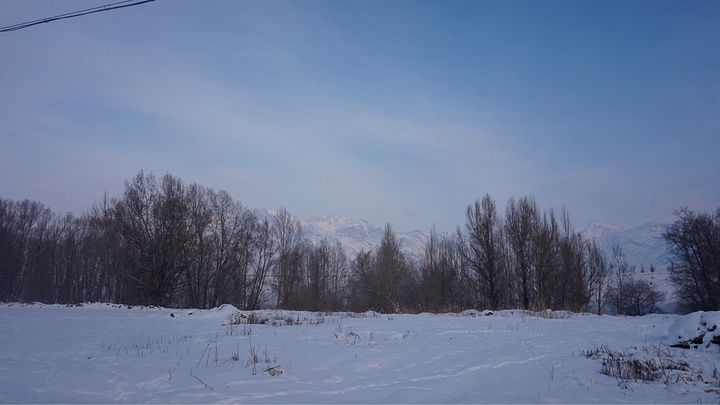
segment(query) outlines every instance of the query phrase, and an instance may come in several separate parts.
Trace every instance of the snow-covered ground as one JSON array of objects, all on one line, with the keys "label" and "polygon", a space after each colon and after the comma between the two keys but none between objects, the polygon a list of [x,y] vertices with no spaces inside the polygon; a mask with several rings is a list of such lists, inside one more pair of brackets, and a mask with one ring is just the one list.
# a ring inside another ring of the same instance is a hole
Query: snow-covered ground
[{"label": "snow-covered ground", "polygon": [[[323,314],[279,311],[243,312],[229,306],[208,310],[185,310],[90,304],[76,306],[1,304],[0,309],[0,403],[127,403],[150,402],[194,403],[232,402],[237,403],[532,403],[549,402],[572,403],[718,403],[720,355],[715,347],[684,350],[667,346],[669,330],[677,319],[691,319],[673,330],[687,329],[687,324],[711,316],[683,318],[673,315],[651,315],[637,318],[553,313],[530,314],[517,311],[500,311],[488,316],[477,312],[437,315]],[[625,364],[659,364],[654,382],[645,382],[600,373]],[[646,363],[633,363],[632,359],[644,359]],[[230,318],[242,324],[229,325]]]}]

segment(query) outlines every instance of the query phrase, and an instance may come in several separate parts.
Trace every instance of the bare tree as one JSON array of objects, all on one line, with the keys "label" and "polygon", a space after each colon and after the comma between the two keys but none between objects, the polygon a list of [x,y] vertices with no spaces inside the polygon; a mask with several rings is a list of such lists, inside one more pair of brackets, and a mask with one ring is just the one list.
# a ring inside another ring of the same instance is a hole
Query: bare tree
[{"label": "bare tree", "polygon": [[126,182],[125,193],[122,200],[118,201],[114,209],[115,221],[125,242],[129,249],[128,253],[133,261],[133,266],[126,274],[146,296],[146,303],[155,305],[172,306],[180,277],[185,273],[184,251],[191,238],[183,183],[169,174],[164,176],[159,184],[153,174],[145,175],[141,170],[132,182]]},{"label": "bare tree", "polygon": [[286,208],[281,207],[275,215],[275,228],[277,244],[277,261],[275,262],[274,281],[275,292],[277,297],[277,308],[287,309],[292,307],[298,294],[298,289],[302,281],[302,228],[299,220],[290,214]]},{"label": "bare tree", "polygon": [[608,292],[608,301],[614,313],[621,315],[627,315],[627,311],[629,307],[629,301],[631,292],[630,287],[633,280],[633,275],[635,267],[628,264],[626,257],[618,244],[613,245],[613,254],[609,265],[609,269],[611,276],[611,280]]},{"label": "bare tree", "polygon": [[7,301],[17,299],[11,296],[14,295],[18,276],[22,261],[22,247],[20,246],[19,235],[17,231],[17,216],[15,203],[11,200],[0,199],[0,299]]},{"label": "bare tree", "polygon": [[51,290],[47,291],[48,297],[55,302],[61,303],[78,302],[82,301],[85,296],[84,284],[88,276],[82,255],[82,236],[83,226],[81,218],[76,218],[73,214],[69,213],[63,216],[56,216],[54,223],[54,232],[52,237],[54,246],[53,266],[49,268],[51,280],[50,284]]},{"label": "bare tree", "polygon": [[632,279],[626,288],[627,297],[625,301],[625,307],[623,311],[626,315],[636,316],[640,316],[655,312],[658,303],[663,300],[664,296],[655,288],[649,283],[643,280],[638,280]]},{"label": "bare tree", "polygon": [[[217,265],[222,276],[217,279],[222,283],[224,277],[227,284],[223,286],[218,286],[217,290],[228,290],[231,297],[230,302],[239,307],[244,308],[255,307],[257,299],[254,295],[255,284],[265,278],[259,279],[254,266],[257,249],[257,234],[256,217],[238,202],[232,200],[226,192],[221,191],[213,204],[215,215],[214,245],[218,246]],[[226,248],[220,249],[224,244]]]},{"label": "bare tree", "polygon": [[377,303],[378,299],[374,293],[377,289],[374,283],[375,278],[373,273],[374,269],[375,256],[372,251],[360,250],[350,264],[349,295],[349,302],[348,307],[354,311],[364,311],[378,307]]},{"label": "bare tree", "polygon": [[15,281],[16,298],[26,301],[56,301],[48,294],[52,287],[51,277],[54,256],[53,251],[56,240],[53,233],[57,230],[53,227],[54,216],[52,211],[41,203],[25,200],[17,204],[17,242],[21,252],[20,264]]},{"label": "bare tree", "polygon": [[401,250],[400,243],[390,224],[386,224],[383,236],[375,254],[362,252],[356,257],[353,267],[353,285],[355,305],[367,309],[372,309],[382,312],[397,312],[405,308],[415,306],[416,282],[412,266]]},{"label": "bare tree", "polygon": [[680,301],[680,310],[687,312],[702,310],[709,311],[715,311],[720,310],[720,207],[713,213],[696,213],[686,207],[674,212],[678,218],[666,231],[663,235],[672,255],[670,268],[672,280],[675,285]]},{"label": "bare tree", "polygon": [[[211,229],[211,225],[213,221],[213,214],[210,200],[213,198],[211,191],[197,184],[191,184],[187,190],[188,213],[190,230],[193,240],[183,252],[187,264],[185,268],[184,281],[187,297],[187,304],[193,308],[206,308],[211,300],[212,286],[219,270],[213,257],[213,247]],[[223,246],[218,246],[221,250]]]},{"label": "bare tree", "polygon": [[346,307],[348,296],[349,266],[346,254],[340,242],[335,243],[337,244],[330,245],[328,250],[329,260],[328,275],[327,273],[328,297],[327,306],[329,311],[338,311]]},{"label": "bare tree", "polygon": [[330,262],[329,245],[324,240],[317,245],[310,242],[305,245],[305,274],[302,298],[298,300],[299,309],[318,311],[325,308],[329,297],[328,284]]},{"label": "bare tree", "polygon": [[598,315],[602,313],[606,304],[605,300],[607,293],[607,278],[609,273],[607,259],[604,253],[600,249],[594,240],[588,246],[587,261],[589,272],[590,291],[592,291],[595,309]]},{"label": "bare tree", "polygon": [[88,273],[88,260],[86,260],[85,237],[86,221],[71,214],[60,215],[53,212],[41,203],[26,200],[18,202],[0,199],[0,291],[4,299],[11,300],[51,302],[77,302],[88,297],[94,281],[93,275]]},{"label": "bare tree", "polygon": [[87,248],[97,269],[98,289],[96,293],[100,301],[118,303],[143,303],[138,295],[138,288],[128,275],[134,267],[132,248],[122,234],[123,226],[116,212],[121,202],[116,199],[111,199],[105,194],[101,200],[93,205],[86,215],[86,219],[89,223],[89,235],[90,241]]},{"label": "bare tree", "polygon": [[345,286],[348,266],[345,254],[340,243],[333,245],[324,240],[317,244],[309,243],[305,244],[305,272],[303,297],[300,301],[300,309],[304,309],[316,311],[337,311],[342,309],[345,293]]},{"label": "bare tree", "polygon": [[521,309],[530,309],[534,302],[535,258],[534,251],[535,233],[539,228],[539,218],[537,206],[533,198],[523,196],[517,203],[511,196],[506,209],[505,230],[510,252],[510,263],[517,286]]},{"label": "bare tree", "polygon": [[421,302],[424,310],[437,311],[453,311],[461,308],[464,298],[460,288],[461,266],[461,260],[456,241],[451,237],[438,235],[436,228],[433,226],[425,246],[420,267],[421,278],[419,288]]},{"label": "bare tree", "polygon": [[378,293],[382,298],[382,309],[388,312],[392,311],[397,312],[406,306],[412,306],[415,292],[415,280],[410,262],[402,252],[400,243],[389,222],[385,227],[384,233],[377,251],[375,258],[375,273],[377,280]]},{"label": "bare tree", "polygon": [[555,216],[554,211],[551,209],[543,215],[543,219],[538,224],[538,228],[535,232],[534,251],[536,271],[535,272],[535,290],[536,298],[535,303],[536,309],[541,310],[553,307],[553,294],[554,284],[558,281],[557,274],[557,270],[559,266],[560,231]]},{"label": "bare tree", "polygon": [[559,249],[559,265],[552,307],[574,311],[587,311],[591,299],[589,270],[586,253],[586,241],[582,236],[575,232],[571,225],[569,214],[563,205],[561,217],[562,231]]},{"label": "bare tree", "polygon": [[495,309],[499,309],[505,305],[508,297],[506,293],[507,279],[502,256],[502,226],[498,216],[495,203],[487,193],[481,201],[476,199],[475,204],[467,207],[466,214],[466,232],[457,231],[461,255],[468,264],[471,271],[471,280],[479,294],[481,300],[477,306]]},{"label": "bare tree", "polygon": [[277,247],[277,242],[274,236],[274,229],[267,218],[261,219],[255,218],[254,223],[253,255],[252,272],[246,304],[246,309],[254,310],[260,308],[265,299],[265,285],[269,274],[275,263]]}]

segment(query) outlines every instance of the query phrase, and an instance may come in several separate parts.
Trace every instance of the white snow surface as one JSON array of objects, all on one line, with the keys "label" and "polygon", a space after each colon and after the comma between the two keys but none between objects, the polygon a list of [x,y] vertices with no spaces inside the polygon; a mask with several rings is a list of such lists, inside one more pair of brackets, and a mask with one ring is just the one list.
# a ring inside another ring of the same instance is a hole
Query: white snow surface
[{"label": "white snow surface", "polygon": [[[717,376],[720,353],[666,347],[670,327],[680,318],[675,315],[650,315],[642,317],[616,317],[547,312],[500,311],[487,315],[473,310],[458,314],[328,314],[288,311],[241,312],[231,306],[202,310],[131,307],[108,304],[84,304],[80,306],[0,304],[0,403],[10,403],[440,403],[717,403],[720,399]],[[609,351],[662,352],[691,371],[669,370],[654,382],[624,381],[601,374],[601,359],[584,355],[601,347]],[[231,317],[239,321],[266,320],[265,324],[229,324]]]}]

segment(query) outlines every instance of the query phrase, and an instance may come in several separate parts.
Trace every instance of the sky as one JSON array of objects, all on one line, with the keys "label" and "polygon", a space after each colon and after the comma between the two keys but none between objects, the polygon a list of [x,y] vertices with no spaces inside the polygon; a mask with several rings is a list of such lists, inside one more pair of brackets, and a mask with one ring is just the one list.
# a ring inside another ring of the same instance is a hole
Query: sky
[{"label": "sky", "polygon": [[[465,207],[489,193],[502,213],[510,197],[533,196],[541,209],[567,209],[576,228],[594,221],[626,226],[673,221],[675,209],[716,210],[720,200],[720,1],[376,1],[319,1],[157,0],[150,3],[0,33],[0,198],[40,201],[55,211],[81,214],[104,196],[121,197],[125,182],[142,170],[225,191],[249,208],[285,208],[301,220],[325,213],[364,219],[379,226],[389,222],[397,231],[430,230],[451,231],[464,223]],[[108,4],[112,0],[1,0],[0,27]]]}]

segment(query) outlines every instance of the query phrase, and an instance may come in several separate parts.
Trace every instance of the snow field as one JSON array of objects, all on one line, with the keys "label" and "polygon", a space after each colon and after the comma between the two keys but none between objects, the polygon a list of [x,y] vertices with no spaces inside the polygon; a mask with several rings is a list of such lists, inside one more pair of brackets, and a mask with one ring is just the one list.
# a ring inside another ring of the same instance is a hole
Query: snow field
[{"label": "snow field", "polygon": [[[291,311],[241,312],[229,305],[205,311],[89,304],[80,307],[4,304],[0,306],[0,402],[144,403],[149,402],[198,403],[232,402],[237,403],[567,403],[650,402],[661,403],[719,403],[718,385],[712,374],[720,364],[718,350],[686,350],[667,347],[669,329],[678,317],[674,315],[651,315],[636,318],[569,314],[560,312],[532,314],[520,311],[499,311],[489,316],[472,310],[459,314],[382,315],[370,312],[362,314],[326,314]],[[671,370],[654,382],[631,381],[601,374],[603,357],[588,355],[602,347],[610,352],[653,358],[659,349],[692,371]]]}]

